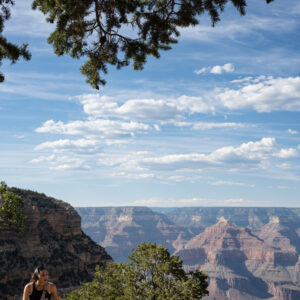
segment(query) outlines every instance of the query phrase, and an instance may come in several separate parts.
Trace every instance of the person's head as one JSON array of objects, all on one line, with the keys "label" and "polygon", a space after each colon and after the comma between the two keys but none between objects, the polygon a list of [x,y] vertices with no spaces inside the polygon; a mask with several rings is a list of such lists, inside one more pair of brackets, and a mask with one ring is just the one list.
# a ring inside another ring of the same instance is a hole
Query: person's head
[{"label": "person's head", "polygon": [[40,266],[35,269],[31,280],[35,282],[38,281],[43,284],[45,284],[47,282],[48,278],[48,273],[45,267],[43,266],[44,265]]}]

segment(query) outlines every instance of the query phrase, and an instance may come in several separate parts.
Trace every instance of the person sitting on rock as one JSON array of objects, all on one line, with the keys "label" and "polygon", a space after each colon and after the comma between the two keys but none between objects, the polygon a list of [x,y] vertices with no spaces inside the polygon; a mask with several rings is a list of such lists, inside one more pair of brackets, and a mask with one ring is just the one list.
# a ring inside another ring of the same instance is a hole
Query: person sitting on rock
[{"label": "person sitting on rock", "polygon": [[23,296],[23,300],[59,300],[57,293],[57,290],[55,284],[48,282],[48,273],[45,267],[41,266],[36,268],[32,276],[30,283],[29,283],[25,286]]}]

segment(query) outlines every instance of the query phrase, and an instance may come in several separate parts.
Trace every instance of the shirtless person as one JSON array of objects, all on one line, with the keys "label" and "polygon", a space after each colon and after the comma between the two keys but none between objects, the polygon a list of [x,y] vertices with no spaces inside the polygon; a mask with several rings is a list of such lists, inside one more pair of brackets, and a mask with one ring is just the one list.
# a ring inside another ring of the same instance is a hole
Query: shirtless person
[{"label": "shirtless person", "polygon": [[23,296],[23,300],[55,300],[59,300],[57,293],[57,290],[55,284],[48,282],[48,273],[45,267],[41,266],[37,268],[36,268],[32,276],[30,283],[29,283],[25,286]]}]

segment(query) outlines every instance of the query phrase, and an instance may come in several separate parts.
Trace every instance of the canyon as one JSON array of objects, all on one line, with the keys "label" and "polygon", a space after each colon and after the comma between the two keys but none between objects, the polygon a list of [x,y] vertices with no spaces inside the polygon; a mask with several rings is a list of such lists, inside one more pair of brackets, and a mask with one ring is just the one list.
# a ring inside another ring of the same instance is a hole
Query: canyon
[{"label": "canyon", "polygon": [[104,265],[113,259],[118,262],[127,262],[132,250],[143,242],[157,243],[169,249],[171,254],[180,255],[185,271],[201,269],[209,276],[209,287],[210,295],[203,299],[208,300],[257,300],[262,299],[275,300],[296,300],[300,298],[300,208],[194,207],[168,208],[152,207],[73,207],[67,203],[39,193],[15,188],[10,189],[24,200],[24,213],[27,217],[25,224],[25,232],[21,233],[11,228],[0,228],[0,299],[19,299],[24,286],[30,279],[31,274],[36,266],[43,264],[47,267],[51,280],[56,284],[61,294],[79,286],[80,282],[90,281],[97,265]]},{"label": "canyon", "polygon": [[155,242],[168,248],[171,253],[180,256],[187,271],[199,268],[209,276],[210,287],[210,295],[204,298],[208,300],[227,300],[231,299],[240,300],[272,299],[283,300],[293,300],[300,299],[300,208],[258,208],[218,207],[159,208],[137,207],[101,207],[97,208],[76,208],[82,218],[82,229],[106,250],[117,261],[126,262],[133,248],[142,242]]}]

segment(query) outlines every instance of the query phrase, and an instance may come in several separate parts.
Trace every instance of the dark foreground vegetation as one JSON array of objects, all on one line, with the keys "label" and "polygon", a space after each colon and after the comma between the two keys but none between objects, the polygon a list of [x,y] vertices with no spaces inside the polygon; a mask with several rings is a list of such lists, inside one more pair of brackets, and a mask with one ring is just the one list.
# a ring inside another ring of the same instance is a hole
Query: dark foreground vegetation
[{"label": "dark foreground vegetation", "polygon": [[6,227],[12,227],[22,232],[24,231],[24,223],[26,219],[22,212],[24,205],[23,199],[9,190],[5,182],[1,180],[0,185],[0,228]]},{"label": "dark foreground vegetation", "polygon": [[196,299],[200,299],[209,294],[207,288],[208,287],[207,276],[199,270],[187,272],[183,271],[182,262],[177,255],[171,255],[166,248],[152,243],[143,243],[134,250],[129,258],[129,263],[121,263],[109,262],[106,267],[99,268],[95,274],[95,279],[91,282],[82,284],[80,289],[74,291],[63,299],[66,300],[117,300],[126,299],[130,300],[147,299],[157,300],[162,299],[185,300]]}]

